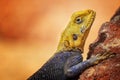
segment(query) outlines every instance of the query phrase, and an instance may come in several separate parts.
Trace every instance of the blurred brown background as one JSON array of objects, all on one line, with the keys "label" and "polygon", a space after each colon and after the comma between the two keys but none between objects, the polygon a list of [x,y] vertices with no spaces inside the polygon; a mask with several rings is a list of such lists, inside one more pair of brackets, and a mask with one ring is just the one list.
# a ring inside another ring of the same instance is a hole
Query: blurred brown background
[{"label": "blurred brown background", "polygon": [[0,80],[24,80],[34,73],[34,72],[40,68],[42,64],[52,56],[56,49],[60,36],[61,32],[63,31],[69,20],[72,13],[78,10],[89,9],[87,8],[92,9],[96,11],[97,15],[94,23],[89,36],[86,43],[85,48],[85,54],[87,53],[89,44],[94,41],[97,36],[97,33],[101,24],[106,21],[108,21],[110,17],[114,14],[114,12],[120,5],[120,0],[98,0],[58,0],[60,1],[54,0],[4,0],[0,0],[0,65]]}]

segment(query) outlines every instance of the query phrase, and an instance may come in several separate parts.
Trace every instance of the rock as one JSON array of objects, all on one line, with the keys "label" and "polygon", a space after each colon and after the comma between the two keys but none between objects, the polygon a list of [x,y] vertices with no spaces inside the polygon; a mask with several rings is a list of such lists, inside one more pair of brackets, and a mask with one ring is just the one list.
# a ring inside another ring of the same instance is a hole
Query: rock
[{"label": "rock", "polygon": [[98,33],[98,37],[95,41],[95,42],[92,43],[89,48],[88,57],[89,59],[92,55],[101,54],[102,54],[107,51],[107,52],[115,54],[115,56],[114,56],[102,61],[102,62],[96,65],[91,67],[83,72],[80,76],[80,80],[120,80],[120,7],[115,13],[109,22],[104,23],[101,27]]}]

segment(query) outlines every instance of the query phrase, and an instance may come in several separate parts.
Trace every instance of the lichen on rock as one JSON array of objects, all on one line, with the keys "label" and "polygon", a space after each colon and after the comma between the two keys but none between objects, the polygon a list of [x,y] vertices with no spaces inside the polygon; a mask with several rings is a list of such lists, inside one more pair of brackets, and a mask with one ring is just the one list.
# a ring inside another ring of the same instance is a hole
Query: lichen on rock
[{"label": "lichen on rock", "polygon": [[101,27],[98,33],[98,36],[96,40],[90,45],[88,54],[88,58],[89,58],[93,55],[100,54],[98,53],[103,53],[107,51],[109,55],[109,53],[111,53],[115,54],[115,56],[107,59],[103,61],[97,65],[91,67],[83,72],[80,76],[80,80],[120,80],[120,8],[119,8],[112,17],[110,21],[109,22],[105,22]]}]

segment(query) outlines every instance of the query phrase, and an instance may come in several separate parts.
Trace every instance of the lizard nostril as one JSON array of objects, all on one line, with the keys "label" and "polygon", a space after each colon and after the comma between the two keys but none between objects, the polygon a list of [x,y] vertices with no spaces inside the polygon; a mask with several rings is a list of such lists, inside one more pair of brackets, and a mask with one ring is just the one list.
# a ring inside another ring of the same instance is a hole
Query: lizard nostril
[{"label": "lizard nostril", "polygon": [[73,40],[77,40],[78,37],[77,34],[73,34]]}]

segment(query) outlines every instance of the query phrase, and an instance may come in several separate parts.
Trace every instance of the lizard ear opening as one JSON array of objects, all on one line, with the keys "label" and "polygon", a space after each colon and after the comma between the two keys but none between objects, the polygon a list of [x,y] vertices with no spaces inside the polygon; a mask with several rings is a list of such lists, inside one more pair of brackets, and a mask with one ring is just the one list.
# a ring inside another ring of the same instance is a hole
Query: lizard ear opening
[{"label": "lizard ear opening", "polygon": [[77,40],[78,38],[77,34],[73,34],[72,37],[73,35],[73,40]]}]

